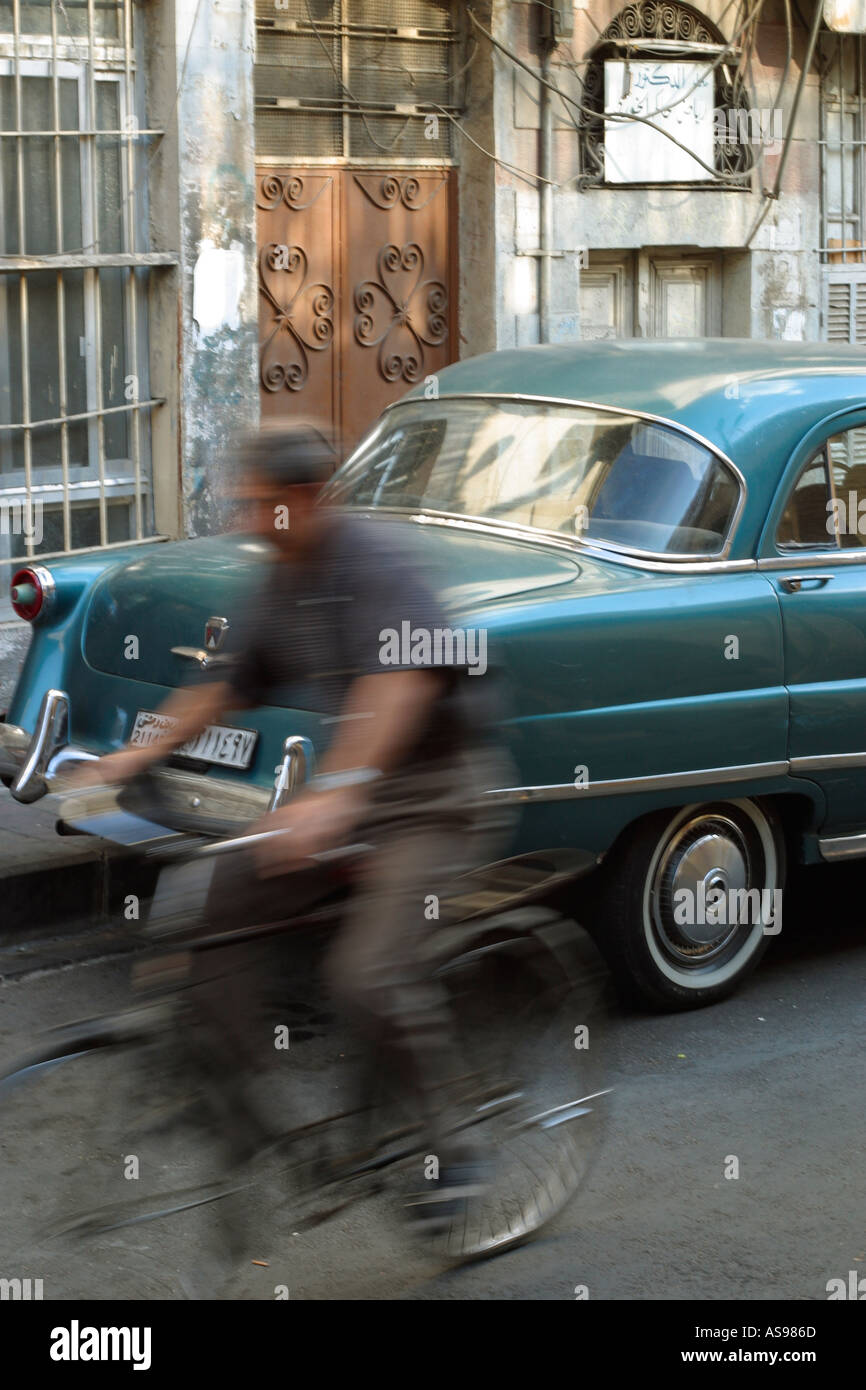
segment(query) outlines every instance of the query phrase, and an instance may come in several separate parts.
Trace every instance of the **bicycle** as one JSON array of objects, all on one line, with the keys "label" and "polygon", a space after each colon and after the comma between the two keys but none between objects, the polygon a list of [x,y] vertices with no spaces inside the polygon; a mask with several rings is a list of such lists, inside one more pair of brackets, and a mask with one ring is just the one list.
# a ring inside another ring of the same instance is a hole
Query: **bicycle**
[{"label": "bicycle", "polygon": [[[496,1156],[496,1170],[485,1189],[434,1243],[442,1258],[457,1264],[503,1251],[529,1238],[560,1213],[582,1184],[598,1142],[598,1103],[611,1089],[592,1082],[602,1048],[579,1050],[574,1037],[605,998],[607,974],[589,937],[543,903],[586,866],[560,850],[547,855],[531,855],[465,876],[448,904],[447,916],[431,933],[432,968],[447,987],[462,1049],[473,1065],[456,1080],[461,1088],[461,1129],[480,1133],[485,1150]],[[164,1084],[170,1078],[180,1085],[167,1121],[169,1128],[204,1095],[209,1101],[211,1138],[226,1139],[226,1125],[214,1125],[214,1115],[227,1115],[219,1077],[205,1076],[191,1038],[195,1020],[186,983],[171,974],[178,955],[286,937],[286,920],[209,935],[189,931],[215,856],[249,848],[250,835],[212,841],[184,835],[179,842],[145,851],[163,865],[157,896],[163,911],[152,914],[140,937],[147,952],[137,971],[150,997],[127,1008],[55,1029],[0,1076],[0,1095],[5,1101],[11,1086],[24,1087],[57,1066],[100,1054],[116,1078],[115,1057],[129,1051]],[[292,1231],[308,1230],[385,1188],[385,1174],[411,1175],[417,1189],[419,1165],[429,1162],[419,1124],[412,1119],[387,1127],[390,1103],[379,1085],[383,1072],[376,1057],[367,1057],[359,1102],[281,1132],[240,1167],[227,1165],[217,1177],[133,1200],[106,1201],[54,1221],[42,1234],[93,1236],[220,1202],[230,1213],[232,1197],[275,1183],[277,1203],[291,1201]],[[311,911],[289,919],[291,931],[322,928],[338,914],[346,872],[370,847],[355,845],[316,857],[328,874],[329,889]],[[243,1243],[243,1221],[226,1220],[233,1250]],[[504,1034],[497,1018],[503,1010],[509,1023]]]}]

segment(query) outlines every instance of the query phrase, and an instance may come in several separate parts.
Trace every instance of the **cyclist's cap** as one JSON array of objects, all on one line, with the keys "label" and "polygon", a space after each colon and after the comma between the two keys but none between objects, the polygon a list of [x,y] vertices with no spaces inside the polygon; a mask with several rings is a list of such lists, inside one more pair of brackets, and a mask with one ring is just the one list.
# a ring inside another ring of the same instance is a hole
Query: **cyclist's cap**
[{"label": "cyclist's cap", "polygon": [[339,462],[337,455],[321,433],[311,425],[298,424],[294,425],[266,426],[243,437],[241,444],[241,455],[246,469],[265,477],[278,486],[321,485],[331,477]]}]

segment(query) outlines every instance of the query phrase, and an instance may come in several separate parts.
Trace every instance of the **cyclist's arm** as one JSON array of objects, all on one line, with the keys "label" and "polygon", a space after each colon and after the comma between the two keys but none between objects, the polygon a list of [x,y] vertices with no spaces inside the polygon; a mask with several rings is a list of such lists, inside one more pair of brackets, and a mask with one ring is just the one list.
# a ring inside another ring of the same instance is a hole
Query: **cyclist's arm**
[{"label": "cyclist's arm", "polygon": [[439,671],[424,669],[408,671],[404,670],[361,676],[350,687],[339,719],[337,736],[321,759],[318,770],[323,774],[359,768],[372,768],[384,773],[390,772],[414,744],[427,719],[444,680]]},{"label": "cyclist's arm", "polygon": [[[319,763],[318,775],[346,772],[362,768],[388,773],[413,745],[435,699],[443,678],[441,673],[428,670],[410,670],[358,677],[350,687],[339,719],[337,736]],[[343,836],[348,835],[363,816],[370,788],[367,782],[350,780],[322,792],[306,789],[284,807],[267,815],[252,829],[290,831],[289,835],[258,843],[254,851],[260,875],[267,877],[285,872],[294,864],[333,846]]]},{"label": "cyclist's arm", "polygon": [[172,727],[166,729],[157,740],[147,746],[127,745],[116,753],[103,757],[96,763],[88,763],[75,772],[74,783],[79,786],[127,781],[168,756],[173,751],[218,718],[224,710],[242,707],[240,698],[226,681],[177,689],[160,708],[159,713],[177,721]]}]

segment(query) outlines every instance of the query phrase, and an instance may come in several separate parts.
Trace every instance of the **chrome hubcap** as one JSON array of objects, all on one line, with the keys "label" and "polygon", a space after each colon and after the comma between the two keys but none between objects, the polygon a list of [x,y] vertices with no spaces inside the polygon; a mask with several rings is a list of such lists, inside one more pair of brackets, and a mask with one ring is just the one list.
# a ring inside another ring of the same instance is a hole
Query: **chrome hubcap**
[{"label": "chrome hubcap", "polygon": [[741,827],[729,816],[702,814],[678,828],[660,857],[652,880],[649,906],[657,942],[669,959],[686,968],[701,967],[737,949],[744,934],[750,934],[756,921],[743,919],[744,890],[763,887],[763,857]]}]

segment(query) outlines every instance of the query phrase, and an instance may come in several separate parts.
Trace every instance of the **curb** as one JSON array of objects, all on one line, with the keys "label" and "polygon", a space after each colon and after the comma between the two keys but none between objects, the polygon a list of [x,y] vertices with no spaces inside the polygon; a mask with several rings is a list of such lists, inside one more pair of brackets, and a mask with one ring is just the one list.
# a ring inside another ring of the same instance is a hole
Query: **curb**
[{"label": "curb", "polygon": [[103,848],[92,858],[10,873],[0,878],[0,898],[2,905],[0,916],[0,938],[3,942],[27,940],[44,933],[46,929],[74,925],[78,931],[90,924],[94,929],[137,919],[129,915],[138,906],[129,900],[136,897],[140,904],[152,895],[159,869],[156,865],[143,863],[133,856]]}]

